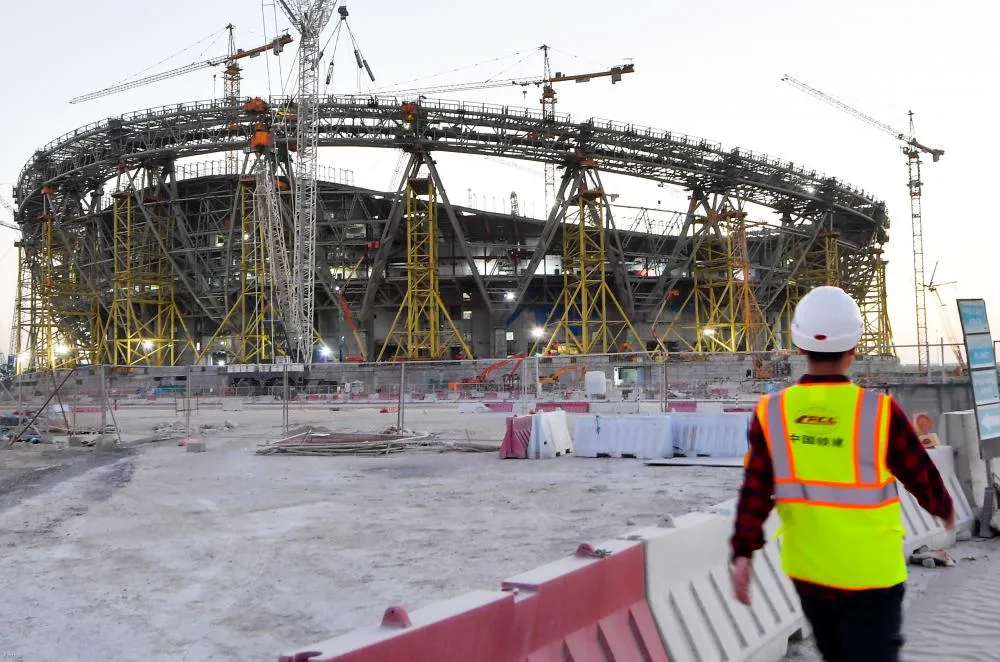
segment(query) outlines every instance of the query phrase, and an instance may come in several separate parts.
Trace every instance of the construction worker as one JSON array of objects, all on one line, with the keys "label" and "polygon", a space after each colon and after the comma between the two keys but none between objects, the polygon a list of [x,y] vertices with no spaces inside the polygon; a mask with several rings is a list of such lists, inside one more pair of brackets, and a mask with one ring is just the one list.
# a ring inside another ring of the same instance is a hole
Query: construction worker
[{"label": "construction worker", "polygon": [[899,501],[897,479],[918,501],[923,508],[953,529],[955,516],[951,499],[940,475],[900,406],[889,396],[856,387],[846,376],[865,326],[858,306],[841,288],[826,286],[812,289],[796,307],[791,328],[793,344],[806,356],[808,371],[798,384],[760,399],[748,433],[749,448],[732,539],[731,581],[737,601],[749,606],[752,553],[764,545],[763,526],[775,506],[782,523],[780,530],[782,568],[794,583],[821,654],[827,662],[897,662],[902,644],[902,605],[907,569],[902,547],[904,532]]}]

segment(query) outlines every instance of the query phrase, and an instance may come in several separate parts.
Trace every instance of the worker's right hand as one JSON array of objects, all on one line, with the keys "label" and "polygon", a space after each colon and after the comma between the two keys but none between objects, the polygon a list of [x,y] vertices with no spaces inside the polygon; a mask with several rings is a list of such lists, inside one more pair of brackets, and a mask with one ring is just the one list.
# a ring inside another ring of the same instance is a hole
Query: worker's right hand
[{"label": "worker's right hand", "polygon": [[956,513],[953,507],[950,514],[944,521],[944,525],[946,529],[950,531],[955,529],[956,521]]},{"label": "worker's right hand", "polygon": [[739,557],[734,560],[731,567],[731,582],[734,594],[737,600],[742,604],[748,606],[750,605],[751,560],[745,557]]}]

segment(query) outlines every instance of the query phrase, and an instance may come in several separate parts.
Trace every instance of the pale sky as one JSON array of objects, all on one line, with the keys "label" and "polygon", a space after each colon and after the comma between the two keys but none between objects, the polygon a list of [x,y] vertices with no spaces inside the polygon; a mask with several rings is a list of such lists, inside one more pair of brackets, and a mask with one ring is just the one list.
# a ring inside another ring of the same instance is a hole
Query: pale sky
[{"label": "pale sky", "polygon": [[[593,116],[686,133],[806,165],[860,187],[886,201],[892,221],[888,248],[890,315],[897,345],[915,342],[911,236],[905,160],[895,139],[779,81],[785,72],[893,126],[906,130],[907,110],[915,110],[919,140],[947,151],[940,163],[924,165],[924,226],[927,276],[938,261],[937,281],[959,281],[942,289],[951,326],[960,333],[953,301],[958,297],[985,297],[994,324],[1000,323],[1000,297],[992,296],[997,233],[989,204],[996,179],[997,124],[994,119],[997,5],[981,1],[847,0],[836,2],[705,0],[698,1],[574,0],[483,2],[364,0],[347,3],[355,36],[381,87],[422,77],[418,85],[481,80],[505,70],[500,77],[533,77],[541,75],[542,55],[529,51],[544,43],[551,45],[553,70],[579,74],[634,60],[636,71],[613,88],[606,80],[558,86],[559,110],[581,120]],[[1,68],[6,91],[0,113],[5,145],[0,152],[0,193],[9,200],[13,183],[34,149],[86,123],[137,109],[208,98],[221,94],[221,71],[208,69],[79,105],[68,105],[69,98],[108,86],[148,68],[153,73],[226,53],[226,37],[205,41],[158,66],[153,66],[234,23],[239,47],[252,48],[275,36],[275,8],[266,0],[174,0],[166,5],[132,2],[54,0],[40,4],[0,1],[0,39],[6,54]],[[499,208],[515,189],[525,211],[542,214],[541,166],[448,155],[440,157],[440,169],[453,202],[466,204],[471,189],[481,206]],[[353,170],[357,185],[388,190],[398,156],[394,151],[325,149],[322,164]],[[279,93],[292,66],[297,42],[281,55],[245,61],[243,95]],[[16,275],[15,231],[0,230],[0,349],[7,350]],[[620,203],[679,209],[678,196],[643,182],[612,179]],[[538,107],[538,91],[508,89],[447,95],[452,98]],[[340,93],[362,92],[345,35],[340,46],[333,91]],[[937,302],[927,298],[931,339],[945,335]],[[277,26],[288,26],[277,9]]]}]

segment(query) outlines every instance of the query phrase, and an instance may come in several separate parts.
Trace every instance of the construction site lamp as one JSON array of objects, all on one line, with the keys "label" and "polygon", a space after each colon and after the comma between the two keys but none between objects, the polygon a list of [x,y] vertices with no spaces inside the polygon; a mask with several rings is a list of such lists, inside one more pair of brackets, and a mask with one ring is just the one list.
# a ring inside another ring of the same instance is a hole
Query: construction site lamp
[{"label": "construction site lamp", "polygon": [[513,301],[515,298],[515,293],[511,291],[509,291],[505,293],[505,300],[508,301]]},{"label": "construction site lamp", "polygon": [[532,330],[532,334],[534,338],[542,338],[545,334],[545,330],[541,327],[534,327]]},{"label": "construction site lamp", "polygon": [[55,349],[56,354],[60,356],[64,356],[68,354],[70,350],[66,345],[57,345]]},{"label": "construction site lamp", "polygon": [[332,350],[327,346],[322,346],[320,349],[320,355],[325,358],[327,358],[331,356],[332,352]]},{"label": "construction site lamp", "polygon": [[148,340],[143,342],[143,349],[147,350],[152,350],[155,346],[153,342]]},{"label": "construction site lamp", "polygon": [[706,336],[711,337],[715,335],[716,333],[715,329],[709,328],[705,328],[702,333]]}]

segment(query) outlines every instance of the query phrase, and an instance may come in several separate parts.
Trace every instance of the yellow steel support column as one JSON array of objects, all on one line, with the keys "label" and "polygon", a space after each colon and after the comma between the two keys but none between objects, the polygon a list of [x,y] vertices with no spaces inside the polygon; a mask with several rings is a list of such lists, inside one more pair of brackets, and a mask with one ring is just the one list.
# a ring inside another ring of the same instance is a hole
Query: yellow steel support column
[{"label": "yellow steel support column", "polygon": [[274,360],[275,349],[268,325],[271,309],[268,290],[269,278],[266,253],[265,224],[258,221],[257,202],[266,204],[256,191],[257,179],[252,176],[243,176],[238,181],[237,203],[240,222],[240,258],[239,271],[240,287],[236,299],[197,358],[199,360],[214,349],[219,338],[235,331],[238,335],[232,362],[237,364],[250,363],[268,363]]},{"label": "yellow steel support column", "polygon": [[174,283],[170,264],[160,245],[160,241],[168,242],[170,232],[170,218],[153,199],[146,202],[159,218],[153,231],[144,220],[137,219],[139,204],[133,191],[121,191],[113,195],[113,252],[112,303],[106,335],[110,338],[103,359],[106,363],[125,366],[144,365],[176,365],[186,349],[193,349],[193,343],[174,300]]},{"label": "yellow steel support column", "polygon": [[620,352],[626,340],[635,342],[635,351],[644,352],[645,345],[611,288],[608,279],[610,268],[606,247],[607,224],[604,191],[596,185],[596,180],[588,185],[588,167],[581,170],[567,203],[575,207],[575,224],[569,212],[562,226],[563,249],[562,258],[563,289],[546,322],[547,338],[540,338],[530,352],[535,353],[544,341],[544,353],[590,354]]},{"label": "yellow steel support column", "polygon": [[[712,212],[700,222],[707,224],[701,244],[696,248],[692,266],[692,289],[663,335],[664,339],[676,337],[692,352],[739,352],[760,351],[772,348],[777,344],[773,330],[765,324],[764,315],[756,296],[753,270],[750,262],[746,233],[746,213],[742,211]],[[694,327],[682,324],[682,314],[693,309]]]},{"label": "yellow steel support column", "polygon": [[873,249],[874,269],[874,275],[866,295],[860,303],[865,324],[865,330],[859,345],[859,353],[871,356],[892,357],[896,356],[891,326],[888,315],[886,280],[886,271],[887,261],[883,259],[883,252],[879,249]]},{"label": "yellow steel support column", "polygon": [[[451,317],[440,296],[438,267],[437,192],[431,177],[411,177],[407,181],[405,192],[405,213],[407,248],[407,289],[403,302],[394,319],[378,357],[379,362],[386,356],[390,347],[395,344],[394,357],[402,357],[411,360],[445,358],[448,348],[459,346],[467,359],[472,357],[472,353]],[[403,320],[403,329],[399,328]]]},{"label": "yellow steel support column", "polygon": [[791,322],[795,307],[804,295],[813,288],[825,285],[840,286],[841,276],[839,245],[840,233],[830,230],[822,230],[806,254],[796,276],[786,286],[786,299],[780,315],[785,329],[786,349],[793,349],[790,336]]}]

